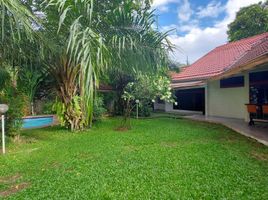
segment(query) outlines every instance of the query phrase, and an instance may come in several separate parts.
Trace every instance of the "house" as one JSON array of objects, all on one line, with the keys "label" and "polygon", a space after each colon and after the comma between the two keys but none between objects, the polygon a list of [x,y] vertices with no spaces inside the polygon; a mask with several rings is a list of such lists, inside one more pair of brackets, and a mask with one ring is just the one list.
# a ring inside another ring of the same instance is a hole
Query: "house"
[{"label": "house", "polygon": [[177,100],[177,105],[175,104],[157,102],[154,109],[161,109],[170,112],[195,113],[203,114],[207,116],[212,116],[234,118],[248,120],[249,118],[245,104],[250,103],[268,104],[268,32],[262,34],[223,45],[216,48],[179,73],[172,74],[172,87]]}]

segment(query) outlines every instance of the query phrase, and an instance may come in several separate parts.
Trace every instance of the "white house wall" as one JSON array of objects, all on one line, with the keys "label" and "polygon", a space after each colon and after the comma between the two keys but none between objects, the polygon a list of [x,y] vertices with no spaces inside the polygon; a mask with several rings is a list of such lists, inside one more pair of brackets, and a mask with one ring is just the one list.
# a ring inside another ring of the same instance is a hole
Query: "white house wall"
[{"label": "white house wall", "polygon": [[245,83],[244,87],[230,88],[220,88],[220,80],[219,80],[208,82],[207,87],[206,102],[207,110],[206,108],[207,114],[207,115],[212,116],[226,117],[233,118],[243,119],[247,120],[248,116],[248,115],[245,104],[249,103],[249,78],[248,73],[243,73],[245,74],[239,74],[244,76]]}]

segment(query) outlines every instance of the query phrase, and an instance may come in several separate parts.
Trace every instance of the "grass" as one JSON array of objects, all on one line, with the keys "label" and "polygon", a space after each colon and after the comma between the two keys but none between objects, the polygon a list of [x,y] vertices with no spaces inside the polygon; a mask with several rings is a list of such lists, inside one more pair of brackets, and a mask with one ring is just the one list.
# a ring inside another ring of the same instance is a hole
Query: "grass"
[{"label": "grass", "polygon": [[81,133],[70,133],[59,128],[53,128],[25,131],[22,135],[27,139],[26,143],[15,144],[9,145],[9,153],[5,156],[0,156],[0,191],[8,191],[7,199],[268,199],[268,148],[244,137],[222,126],[179,119],[164,119],[133,120],[133,129],[127,132],[118,132],[113,129],[119,124],[119,119],[111,119],[98,123],[92,130]]}]

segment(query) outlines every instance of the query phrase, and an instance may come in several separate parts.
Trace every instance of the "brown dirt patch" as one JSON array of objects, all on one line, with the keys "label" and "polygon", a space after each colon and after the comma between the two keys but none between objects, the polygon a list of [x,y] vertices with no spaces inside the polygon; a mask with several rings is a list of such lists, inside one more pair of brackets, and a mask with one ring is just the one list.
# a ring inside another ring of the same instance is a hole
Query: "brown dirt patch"
[{"label": "brown dirt patch", "polygon": [[25,153],[31,153],[40,149],[41,148],[34,148],[32,149],[27,149],[22,151],[18,151],[10,152],[10,154],[14,154]]},{"label": "brown dirt patch", "polygon": [[177,147],[178,145],[178,143],[176,142],[161,142],[161,146],[168,147]]},{"label": "brown dirt patch", "polygon": [[0,197],[7,197],[18,192],[23,190],[29,187],[30,185],[31,184],[25,182],[23,183],[22,183],[12,186],[6,190],[0,192]]},{"label": "brown dirt patch", "polygon": [[114,129],[114,130],[122,132],[125,132],[130,130],[130,128],[126,127],[118,127]]},{"label": "brown dirt patch", "polygon": [[58,162],[53,162],[48,165],[52,168],[60,168],[61,166],[62,165]]},{"label": "brown dirt patch", "polygon": [[0,177],[0,183],[5,184],[11,184],[17,182],[22,176],[20,174],[16,174],[12,176]]},{"label": "brown dirt patch", "polygon": [[238,136],[232,135],[226,135],[222,136],[218,136],[220,137],[216,139],[223,143],[237,143],[235,142],[239,141],[240,138],[236,137]]},{"label": "brown dirt patch", "polygon": [[93,159],[97,157],[97,155],[95,154],[84,152],[82,152],[80,153],[75,156],[76,158],[84,160],[85,159]]},{"label": "brown dirt patch", "polygon": [[128,145],[123,147],[125,151],[129,152],[136,151],[140,149],[138,146]]},{"label": "brown dirt patch", "polygon": [[251,155],[252,157],[258,160],[267,161],[268,161],[268,154],[257,152],[252,152]]}]

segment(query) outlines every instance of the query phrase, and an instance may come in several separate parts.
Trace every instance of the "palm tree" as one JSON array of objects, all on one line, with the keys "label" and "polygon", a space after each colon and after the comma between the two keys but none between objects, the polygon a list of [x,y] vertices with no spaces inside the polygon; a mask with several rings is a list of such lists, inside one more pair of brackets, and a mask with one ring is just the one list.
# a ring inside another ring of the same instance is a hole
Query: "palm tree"
[{"label": "palm tree", "polygon": [[147,71],[153,70],[157,68],[165,66],[167,62],[167,51],[171,49],[171,45],[166,38],[167,34],[159,33],[152,28],[154,21],[154,17],[153,12],[148,12],[148,0],[143,2],[139,1],[125,0],[114,0],[108,3],[103,0],[79,0],[75,1],[69,0],[48,0],[48,6],[57,6],[60,13],[59,27],[58,32],[60,33],[63,27],[69,26],[69,36],[67,48],[68,54],[73,62],[80,65],[79,76],[79,84],[82,106],[87,125],[91,125],[92,121],[93,111],[94,92],[98,86],[100,75],[109,68],[120,68],[130,73],[136,70]]},{"label": "palm tree", "polygon": [[72,131],[82,129],[84,128],[85,124],[84,116],[81,109],[81,99],[79,95],[78,78],[79,71],[80,69],[80,65],[76,65],[69,60],[67,56],[64,56],[52,64],[48,66],[48,70],[53,77],[54,77],[58,95],[60,101],[57,101],[54,107],[60,119],[61,123]]},{"label": "palm tree", "polygon": [[21,31],[25,32],[28,37],[30,38],[32,37],[33,29],[34,29],[33,24],[38,22],[36,18],[26,6],[19,0],[0,0],[1,20],[1,38],[2,42],[4,40],[6,35],[9,36],[11,35],[15,40],[17,35],[19,38],[20,36]]},{"label": "palm tree", "polygon": [[33,40],[35,36],[35,29],[38,25],[38,21],[34,14],[26,7],[24,3],[28,1],[12,0],[0,0],[1,20],[1,24],[0,57],[0,61],[2,65],[4,61],[5,62],[11,62],[19,55],[15,55],[16,52],[23,53],[20,50],[20,43],[22,39],[27,38],[28,42]]},{"label": "palm tree", "polygon": [[1,68],[0,69],[0,94],[1,92],[5,87],[8,80],[10,80],[10,76],[9,74],[5,69]]},{"label": "palm tree", "polygon": [[[40,35],[38,30],[40,26],[38,19],[32,11],[33,3],[31,0],[0,0],[1,20],[1,28],[0,51],[0,68],[16,68],[16,70],[26,72],[26,68],[34,63],[35,65],[41,63],[41,55],[43,52],[42,46],[45,42],[40,39]],[[30,76],[30,71],[27,75]]]}]

